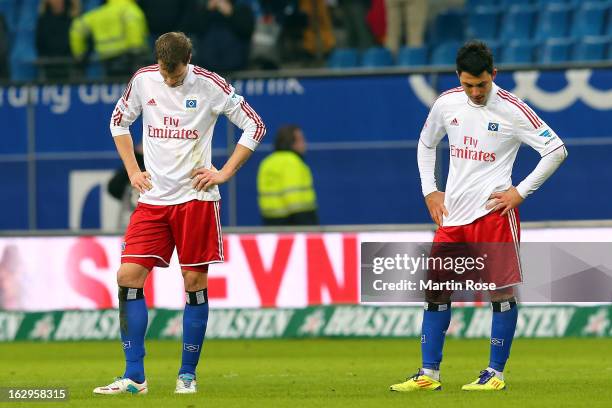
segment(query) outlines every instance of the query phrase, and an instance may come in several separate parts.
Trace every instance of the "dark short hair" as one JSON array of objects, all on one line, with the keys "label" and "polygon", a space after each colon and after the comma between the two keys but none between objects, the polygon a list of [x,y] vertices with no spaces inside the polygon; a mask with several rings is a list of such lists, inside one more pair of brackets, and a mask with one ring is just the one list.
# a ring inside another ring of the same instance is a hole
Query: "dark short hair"
[{"label": "dark short hair", "polygon": [[190,39],[182,32],[169,32],[161,35],[155,42],[155,57],[163,66],[163,68],[169,72],[174,72],[179,64],[188,64],[192,50],[192,44]]},{"label": "dark short hair", "polygon": [[295,142],[296,136],[296,131],[300,129],[300,127],[296,125],[285,125],[280,128],[277,132],[274,144],[274,149],[277,151],[293,151],[293,146]]},{"label": "dark short hair", "polygon": [[467,72],[474,76],[478,76],[485,71],[491,74],[493,71],[493,56],[491,51],[485,43],[477,40],[473,40],[466,43],[458,50],[456,58],[456,69],[459,74],[462,72]]}]

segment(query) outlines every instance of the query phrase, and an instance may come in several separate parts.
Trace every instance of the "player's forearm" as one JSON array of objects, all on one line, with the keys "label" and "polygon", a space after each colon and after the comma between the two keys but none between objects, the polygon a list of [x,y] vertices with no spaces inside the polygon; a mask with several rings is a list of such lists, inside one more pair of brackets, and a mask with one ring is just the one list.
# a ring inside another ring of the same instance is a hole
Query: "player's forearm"
[{"label": "player's forearm", "polygon": [[567,151],[564,146],[560,146],[560,147],[547,155],[541,158],[537,166],[516,188],[521,197],[525,198],[539,188],[557,169],[565,159],[567,156]]},{"label": "player's forearm", "polygon": [[246,147],[240,144],[237,144],[232,154],[220,171],[226,175],[228,180],[233,177],[243,164],[246,162],[253,152],[253,151]]},{"label": "player's forearm", "polygon": [[421,180],[422,192],[424,197],[437,190],[435,175],[436,151],[436,147],[431,148],[426,146],[419,140],[417,151],[417,161]]},{"label": "player's forearm", "polygon": [[118,152],[123,162],[129,178],[135,173],[141,171],[135,156],[133,142],[130,134],[122,135],[113,137]]}]

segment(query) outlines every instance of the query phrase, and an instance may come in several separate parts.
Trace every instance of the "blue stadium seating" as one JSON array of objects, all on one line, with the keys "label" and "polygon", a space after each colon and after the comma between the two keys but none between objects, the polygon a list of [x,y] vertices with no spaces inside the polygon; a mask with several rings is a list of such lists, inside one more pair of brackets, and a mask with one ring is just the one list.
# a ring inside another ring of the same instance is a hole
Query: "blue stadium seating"
[{"label": "blue stadium seating", "polygon": [[470,12],[469,11],[467,29],[467,34],[469,38],[475,38],[485,40],[491,40],[497,38],[497,34],[500,20],[500,9],[497,7],[478,7]]},{"label": "blue stadium seating", "polygon": [[84,0],[82,1],[83,7],[83,12],[86,12],[91,10],[101,5],[102,1],[103,0]]},{"label": "blue stadium seating", "polygon": [[466,8],[471,9],[482,6],[491,6],[495,5],[499,2],[495,0],[467,0],[466,3]]},{"label": "blue stadium seating", "polygon": [[404,66],[418,66],[427,65],[427,47],[401,47],[398,53],[397,61],[397,65]]},{"label": "blue stadium seating", "polygon": [[4,18],[8,28],[11,32],[15,31],[16,27],[17,15],[18,15],[17,11],[16,2],[15,0],[0,0],[0,14],[4,15]]},{"label": "blue stadium seating", "polygon": [[515,5],[529,5],[534,3],[534,1],[530,0],[502,0],[496,3],[501,3],[501,6],[505,9],[507,9]]},{"label": "blue stadium seating", "polygon": [[37,22],[38,16],[38,8],[39,0],[22,0],[20,9],[19,13],[19,17],[17,25],[17,29],[26,31],[31,30],[35,30]]},{"label": "blue stadium seating", "polygon": [[503,18],[500,36],[500,39],[505,40],[526,40],[530,39],[536,19],[536,13],[537,9],[532,6],[518,5],[510,8],[507,14]]},{"label": "blue stadium seating", "polygon": [[394,65],[394,61],[393,56],[389,50],[383,47],[372,47],[365,50],[362,56],[361,62],[361,66],[367,68],[381,67],[385,67]]},{"label": "blue stadium seating", "polygon": [[582,4],[575,14],[574,21],[572,28],[571,33],[574,38],[578,38],[586,36],[598,36],[602,34],[606,17],[606,13],[609,7],[609,3],[603,2],[589,2]]},{"label": "blue stadium seating", "polygon": [[461,42],[454,41],[450,41],[440,45],[435,48],[432,53],[431,60],[431,65],[454,65],[455,63],[457,50],[462,46]]},{"label": "blue stadium seating", "polygon": [[501,62],[507,64],[529,64],[534,62],[536,47],[536,43],[532,41],[513,41],[503,47],[501,58]]},{"label": "blue stadium seating", "polygon": [[552,4],[544,8],[540,13],[536,26],[535,39],[543,41],[554,38],[565,38],[569,33],[570,26],[573,13],[573,9],[572,5],[566,4]]},{"label": "blue stadium seating", "polygon": [[359,66],[359,54],[356,49],[348,48],[338,48],[333,51],[330,56],[328,60],[328,67],[335,69],[354,68]]},{"label": "blue stadium seating", "polygon": [[569,38],[558,38],[548,40],[544,43],[540,50],[538,62],[543,63],[560,63],[567,62],[572,60],[572,49],[574,40]]},{"label": "blue stadium seating", "polygon": [[35,46],[35,30],[29,30],[27,31],[21,31],[17,32],[15,37],[16,39],[11,49],[10,58],[10,66],[11,78],[12,80],[21,81],[34,80],[37,76],[37,70],[34,63],[37,57]]},{"label": "blue stadium seating", "polygon": [[606,59],[607,49],[612,42],[610,38],[611,37],[603,36],[596,37],[594,36],[582,38],[575,46],[573,56],[573,60],[578,61],[605,61]]},{"label": "blue stadium seating", "polygon": [[428,44],[434,47],[449,41],[462,41],[464,38],[466,16],[464,10],[449,10],[438,15],[430,26],[428,32]]}]

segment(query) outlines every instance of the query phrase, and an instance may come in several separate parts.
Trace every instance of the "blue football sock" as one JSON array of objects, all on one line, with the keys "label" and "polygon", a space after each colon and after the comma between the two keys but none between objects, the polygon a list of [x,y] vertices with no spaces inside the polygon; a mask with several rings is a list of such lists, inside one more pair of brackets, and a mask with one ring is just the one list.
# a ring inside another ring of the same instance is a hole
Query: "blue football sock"
[{"label": "blue football sock", "polygon": [[209,312],[207,289],[194,292],[187,292],[187,296],[188,302],[185,306],[183,317],[183,337],[182,364],[178,375],[188,373],[195,375],[196,369],[199,359],[206,330]]},{"label": "blue football sock", "polygon": [[440,304],[426,303],[423,317],[421,338],[422,360],[422,367],[434,370],[439,370],[442,359],[442,355],[445,335],[450,323],[451,317],[450,302],[445,304]]},{"label": "blue football sock", "polygon": [[119,287],[119,294],[120,328],[121,336],[126,363],[126,368],[123,377],[128,378],[138,383],[142,383],[145,379],[144,366],[143,362],[145,355],[144,341],[148,320],[148,312],[144,297],[142,288],[133,288]]},{"label": "blue football sock", "polygon": [[493,311],[491,335],[490,358],[489,367],[498,371],[503,372],[507,360],[508,360],[513,339],[517,323],[518,313],[518,309],[515,301],[504,301],[502,302],[492,302]]}]

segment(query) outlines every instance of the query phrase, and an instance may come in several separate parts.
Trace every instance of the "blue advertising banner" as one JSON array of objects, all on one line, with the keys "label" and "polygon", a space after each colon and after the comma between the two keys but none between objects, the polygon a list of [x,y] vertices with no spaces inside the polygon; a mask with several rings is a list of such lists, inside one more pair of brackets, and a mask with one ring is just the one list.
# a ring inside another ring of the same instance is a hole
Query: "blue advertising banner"
[{"label": "blue advertising banner", "polygon": [[[309,147],[305,160],[311,166],[318,196],[321,222],[325,224],[406,223],[430,222],[421,194],[416,158],[416,147],[420,130],[432,103],[440,92],[458,85],[456,75],[394,75],[257,79],[241,79],[233,82],[237,92],[245,96],[267,125],[268,133],[261,147],[239,173],[236,181],[237,225],[260,225],[256,194],[256,176],[259,163],[270,152],[277,129],[284,124],[297,124],[304,129]],[[89,228],[116,229],[118,204],[106,192],[106,182],[120,165],[108,127],[111,112],[124,87],[120,84],[84,84],[11,87],[0,88],[0,120],[9,124],[6,135],[0,139],[0,168],[3,172],[3,190],[9,192],[0,215],[0,229],[27,229],[31,221],[28,217],[28,200],[36,200],[36,227],[44,229]],[[523,220],[612,219],[612,206],[600,204],[612,201],[612,190],[601,187],[612,175],[612,132],[608,124],[612,105],[612,69],[582,69],[561,71],[523,71],[500,73],[495,80],[499,85],[524,99],[560,136],[568,145],[569,157],[556,174],[520,207]],[[228,137],[239,138],[239,129],[228,128],[226,118],[220,118],[215,131],[213,163],[219,167],[225,162]],[[519,153],[513,174],[515,185],[534,168],[540,156],[526,146]],[[35,177],[35,198],[28,194],[28,146],[35,151]],[[441,146],[441,175],[448,171],[448,152]],[[228,193],[224,187],[223,222],[229,223]],[[141,139],[141,123],[132,126],[135,142]],[[34,135],[34,143],[28,144],[28,130]],[[584,197],[599,197],[595,200],[584,200]]]}]

